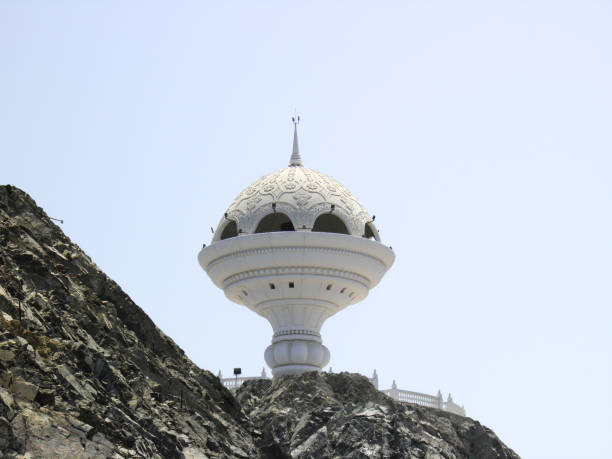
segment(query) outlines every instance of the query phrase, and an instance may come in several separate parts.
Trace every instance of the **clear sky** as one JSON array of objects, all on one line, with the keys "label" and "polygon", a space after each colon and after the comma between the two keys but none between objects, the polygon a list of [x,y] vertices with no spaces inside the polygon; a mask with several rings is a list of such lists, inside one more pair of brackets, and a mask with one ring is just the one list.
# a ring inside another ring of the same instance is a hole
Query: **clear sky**
[{"label": "clear sky", "polygon": [[400,388],[435,394],[438,388],[465,406],[469,416],[492,428],[514,451],[527,458],[612,458],[612,2],[608,1],[194,2],[18,1],[0,1],[0,181],[25,189],[50,216],[65,219],[62,229],[172,337],[200,367],[229,375],[234,365],[251,375],[260,373],[272,331],[265,319],[227,300],[200,268],[195,257],[233,198],[252,181],[287,164],[291,150],[291,116],[296,108],[301,115],[300,146],[305,165],[334,177],[350,189],[376,218],[384,242],[395,249],[396,263],[366,300],[329,319],[321,331],[334,369],[370,374],[376,368],[384,389],[395,379]]}]

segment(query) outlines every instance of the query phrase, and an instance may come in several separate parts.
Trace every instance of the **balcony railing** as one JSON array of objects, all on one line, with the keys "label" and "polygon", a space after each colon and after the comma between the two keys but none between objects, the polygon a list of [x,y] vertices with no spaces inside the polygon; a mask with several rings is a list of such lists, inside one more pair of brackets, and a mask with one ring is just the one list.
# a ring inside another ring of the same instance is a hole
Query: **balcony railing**
[{"label": "balcony railing", "polygon": [[[380,390],[381,392],[402,403],[413,404],[442,410],[462,416],[466,416],[465,409],[454,402],[451,395],[449,394],[446,401],[444,401],[442,394],[439,390],[436,396],[427,394],[399,389],[394,380],[391,389]],[[264,368],[260,376],[250,376],[230,378],[223,378],[220,371],[218,376],[224,386],[229,390],[233,391],[240,387],[244,381],[250,380],[269,379]],[[375,388],[378,389],[378,376],[375,370],[372,377],[368,378]]]}]

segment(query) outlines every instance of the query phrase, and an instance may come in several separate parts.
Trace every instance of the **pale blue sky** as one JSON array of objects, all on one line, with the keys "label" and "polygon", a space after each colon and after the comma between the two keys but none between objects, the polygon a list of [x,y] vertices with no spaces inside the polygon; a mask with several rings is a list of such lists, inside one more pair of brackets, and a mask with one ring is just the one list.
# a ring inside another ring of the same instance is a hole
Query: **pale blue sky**
[{"label": "pale blue sky", "polygon": [[64,219],[63,230],[91,256],[200,367],[229,374],[235,365],[248,374],[260,373],[272,332],[266,320],[224,298],[196,263],[196,255],[232,199],[253,180],[289,162],[294,107],[301,113],[300,144],[305,165],[333,176],[349,188],[376,217],[384,243],[392,245],[398,260],[365,301],[329,319],[322,331],[333,369],[370,374],[376,367],[384,389],[395,379],[401,388],[436,394],[438,388],[466,407],[468,414],[491,428],[525,458],[612,458],[612,182],[612,5],[609,1],[405,2],[206,2],[4,1],[0,2],[0,181],[25,189],[51,216]]}]

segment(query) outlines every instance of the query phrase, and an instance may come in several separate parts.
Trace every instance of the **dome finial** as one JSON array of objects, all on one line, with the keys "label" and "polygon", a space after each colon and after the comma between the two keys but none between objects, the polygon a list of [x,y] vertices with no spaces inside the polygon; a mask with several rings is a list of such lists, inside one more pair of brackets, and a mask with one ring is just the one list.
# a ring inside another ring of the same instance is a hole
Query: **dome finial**
[{"label": "dome finial", "polygon": [[296,116],[292,117],[292,121],[294,125],[294,130],[293,147],[292,154],[290,160],[289,166],[303,166],[298,144],[297,126],[300,121],[300,117],[296,115]]}]

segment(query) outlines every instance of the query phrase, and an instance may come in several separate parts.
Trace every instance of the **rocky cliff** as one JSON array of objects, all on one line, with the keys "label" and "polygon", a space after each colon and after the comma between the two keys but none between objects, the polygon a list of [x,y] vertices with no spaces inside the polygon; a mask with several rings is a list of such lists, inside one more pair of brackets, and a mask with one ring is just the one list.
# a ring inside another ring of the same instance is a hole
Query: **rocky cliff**
[{"label": "rocky cliff", "polygon": [[184,456],[257,457],[258,451],[254,444],[251,424],[233,397],[210,372],[197,368],[184,354],[114,282],[101,272],[83,251],[69,240],[27,194],[13,187],[5,186],[0,188],[0,449],[7,456],[29,452],[36,457],[104,457],[108,456],[173,457]]},{"label": "rocky cliff", "polygon": [[0,186],[0,457],[263,457],[372,457],[517,458],[491,431],[472,420],[431,409],[400,405],[374,389],[365,378],[356,375],[308,374],[271,381],[252,381],[241,388],[234,398],[210,372],[197,368],[177,345],[153,324],[146,314],[75,245],[71,242],[25,192],[10,186]]},{"label": "rocky cliff", "polygon": [[354,374],[312,373],[294,377],[287,376],[274,381],[264,380],[247,381],[237,392],[236,396],[242,408],[262,434],[258,443],[261,448],[278,447],[290,457],[325,458],[361,458],[365,457],[388,458],[519,458],[516,454],[502,443],[491,430],[471,419],[435,409],[401,404],[375,389],[366,377]]}]

